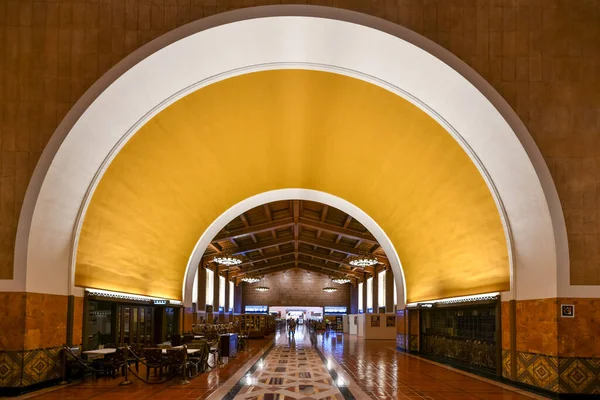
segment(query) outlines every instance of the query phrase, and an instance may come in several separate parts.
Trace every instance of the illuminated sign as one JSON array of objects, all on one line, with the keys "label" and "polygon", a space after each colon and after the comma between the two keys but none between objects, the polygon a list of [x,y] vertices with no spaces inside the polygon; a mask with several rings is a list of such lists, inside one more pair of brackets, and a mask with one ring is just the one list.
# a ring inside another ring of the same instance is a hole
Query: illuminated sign
[{"label": "illuminated sign", "polygon": [[268,311],[268,306],[264,305],[249,305],[245,306],[245,313],[262,313],[266,314]]},{"label": "illuminated sign", "polygon": [[347,307],[343,306],[329,306],[324,307],[324,313],[327,314],[346,314],[347,312]]},{"label": "illuminated sign", "polygon": [[165,300],[154,300],[153,304],[156,305],[166,305],[167,303],[167,301]]}]

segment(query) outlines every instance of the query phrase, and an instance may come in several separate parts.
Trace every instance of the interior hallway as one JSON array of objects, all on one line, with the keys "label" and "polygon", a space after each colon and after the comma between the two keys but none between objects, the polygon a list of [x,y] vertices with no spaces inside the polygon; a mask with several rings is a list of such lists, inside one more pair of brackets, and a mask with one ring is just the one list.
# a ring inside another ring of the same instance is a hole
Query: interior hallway
[{"label": "interior hallway", "polygon": [[539,399],[543,397],[493,383],[396,351],[392,340],[362,340],[355,336],[321,333],[311,338],[306,327],[299,325],[295,337],[290,339],[285,331],[279,332],[269,339],[252,341],[250,350],[241,352],[231,363],[191,380],[190,385],[178,385],[179,377],[161,385],[148,385],[136,380],[129,386],[118,386],[123,378],[90,380],[42,393],[21,396],[20,399],[31,398],[38,400],[63,399],[226,399],[280,400],[289,399],[441,399],[449,400]]}]

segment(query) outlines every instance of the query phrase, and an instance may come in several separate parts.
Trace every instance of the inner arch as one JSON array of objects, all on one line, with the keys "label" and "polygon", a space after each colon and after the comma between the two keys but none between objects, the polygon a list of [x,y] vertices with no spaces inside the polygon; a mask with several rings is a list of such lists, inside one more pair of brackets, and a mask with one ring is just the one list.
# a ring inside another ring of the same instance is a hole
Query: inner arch
[{"label": "inner arch", "polygon": [[191,305],[191,301],[194,281],[201,259],[211,241],[232,219],[255,207],[268,203],[284,200],[306,200],[324,204],[334,207],[356,219],[373,235],[387,256],[396,281],[398,306],[403,307],[406,301],[406,290],[404,272],[399,258],[389,238],[377,223],[361,209],[341,198],[319,191],[298,188],[275,190],[255,195],[236,204],[218,217],[206,230],[196,245],[187,265],[183,288],[184,300],[187,305]]},{"label": "inner arch", "polygon": [[502,224],[494,200],[478,170],[460,146],[437,122],[411,103],[382,88],[360,80],[331,73],[303,70],[277,70],[246,74],[210,85],[182,98],[154,117],[134,135],[114,159],[97,186],[84,218],[78,245],[75,285],[180,299],[187,264],[198,239],[211,223],[233,205],[260,193],[287,188],[300,188],[321,191],[343,198],[366,212],[388,235],[403,264],[408,302],[478,293],[508,290],[510,281],[507,249]]}]

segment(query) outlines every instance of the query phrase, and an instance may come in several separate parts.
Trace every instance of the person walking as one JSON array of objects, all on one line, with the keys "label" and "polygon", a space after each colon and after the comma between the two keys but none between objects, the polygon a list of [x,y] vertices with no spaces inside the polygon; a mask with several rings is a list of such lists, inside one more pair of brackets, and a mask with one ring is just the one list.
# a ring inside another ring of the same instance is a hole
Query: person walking
[{"label": "person walking", "polygon": [[295,333],[296,323],[295,319],[291,318],[290,320],[289,333],[291,337],[295,336]]}]

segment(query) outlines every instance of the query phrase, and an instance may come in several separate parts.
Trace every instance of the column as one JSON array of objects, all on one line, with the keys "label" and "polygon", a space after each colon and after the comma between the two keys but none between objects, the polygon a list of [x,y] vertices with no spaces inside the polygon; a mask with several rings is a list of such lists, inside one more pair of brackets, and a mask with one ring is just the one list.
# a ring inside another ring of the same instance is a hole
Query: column
[{"label": "column", "polygon": [[234,302],[234,313],[237,314],[241,314],[242,312],[242,283],[238,283],[235,287]]},{"label": "column", "polygon": [[367,284],[368,274],[366,273],[364,273],[363,278],[363,311],[366,315],[367,311]]},{"label": "column", "polygon": [[391,268],[388,268],[386,272],[386,312],[388,313],[395,312],[394,305],[395,307],[394,300],[394,276]]},{"label": "column", "polygon": [[217,313],[217,315],[216,319],[220,320],[222,315],[219,311],[220,286],[220,280],[219,265],[215,263],[214,283],[213,288],[214,286],[214,291],[213,310],[216,315]]},{"label": "column", "polygon": [[201,313],[205,313],[206,299],[206,271],[204,262],[203,258],[198,268],[198,286],[197,290],[198,294],[197,305],[197,311]]},{"label": "column", "polygon": [[379,313],[379,295],[378,297],[379,285],[378,272],[377,268],[374,268],[373,285],[373,313]]},{"label": "column", "polygon": [[358,285],[354,285],[350,284],[351,285],[350,290],[350,301],[349,314],[358,314]]},{"label": "column", "polygon": [[225,320],[229,322],[229,291],[230,293],[229,286],[229,271],[224,272],[225,282],[225,295],[224,312]]}]

